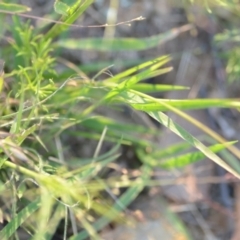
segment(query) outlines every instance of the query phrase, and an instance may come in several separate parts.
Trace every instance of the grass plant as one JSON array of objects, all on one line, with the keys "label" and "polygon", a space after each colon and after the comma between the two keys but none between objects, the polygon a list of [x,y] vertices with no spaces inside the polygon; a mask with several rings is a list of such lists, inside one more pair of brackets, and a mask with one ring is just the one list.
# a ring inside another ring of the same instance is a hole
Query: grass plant
[{"label": "grass plant", "polygon": [[[179,168],[208,157],[240,179],[240,169],[232,167],[240,156],[239,150],[233,146],[234,142],[228,142],[210,129],[187,115],[181,110],[215,107],[234,108],[239,109],[240,103],[238,99],[212,99],[178,100],[154,98],[148,93],[164,91],[181,91],[188,87],[156,84],[145,84],[144,80],[169,72],[172,68],[166,65],[170,60],[170,56],[161,56],[138,64],[112,76],[102,75],[108,70],[100,68],[94,78],[89,76],[71,61],[63,60],[59,54],[63,48],[103,51],[142,50],[156,46],[176,37],[184,31],[188,31],[193,26],[187,25],[152,37],[140,39],[131,38],[97,39],[62,39],[62,33],[68,30],[93,2],[93,0],[78,0],[65,3],[56,0],[53,8],[59,17],[56,21],[46,23],[44,27],[33,26],[31,19],[23,20],[29,8],[15,3],[0,3],[0,19],[7,22],[1,29],[1,46],[0,57],[5,64],[0,77],[0,90],[1,94],[0,109],[0,170],[1,214],[4,225],[0,233],[0,239],[20,239],[21,232],[28,233],[28,239],[52,239],[58,228],[62,230],[62,239],[78,240],[87,238],[100,239],[98,232],[111,221],[124,221],[124,211],[146,186],[157,184],[151,180],[153,168],[158,167],[168,169]],[[98,113],[98,108],[107,108],[114,112],[123,107],[144,112],[181,137],[185,141],[181,146],[173,145],[167,149],[158,149],[158,144],[150,140],[155,137],[156,129],[119,121]],[[103,173],[110,170],[120,156],[122,145],[132,146],[141,162],[137,177],[120,171],[114,176]],[[71,147],[71,137],[83,138],[87,141],[94,140],[98,142],[97,147],[89,146],[94,153],[91,158],[77,158],[73,156],[66,156],[65,149]],[[165,114],[166,111],[172,111],[203,130],[212,139],[207,146],[176,123]],[[224,148],[232,163],[216,154]],[[111,148],[102,154],[100,150],[105,142],[111,142]],[[192,146],[199,151],[182,154],[182,150]],[[57,71],[59,61],[67,66],[64,71]],[[117,189],[121,193],[116,197],[112,192]],[[93,62],[92,68],[97,69]]]}]

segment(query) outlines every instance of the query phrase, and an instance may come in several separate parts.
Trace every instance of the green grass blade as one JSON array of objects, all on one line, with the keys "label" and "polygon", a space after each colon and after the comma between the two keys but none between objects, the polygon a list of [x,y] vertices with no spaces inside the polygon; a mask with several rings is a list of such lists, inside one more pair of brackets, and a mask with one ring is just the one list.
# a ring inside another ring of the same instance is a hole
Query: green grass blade
[{"label": "green grass blade", "polygon": [[143,83],[139,83],[135,85],[133,85],[132,84],[131,89],[142,92],[146,93],[159,92],[171,91],[180,90],[186,90],[190,88],[183,86],[166,85],[162,84],[151,84]]},{"label": "green grass blade", "polygon": [[55,12],[57,12],[59,14],[66,16],[68,15],[68,11],[70,10],[70,7],[66,4],[58,0],[55,0],[54,7]]},{"label": "green grass blade", "polygon": [[[113,66],[118,66],[118,68],[121,68],[126,69],[130,67],[135,66],[144,62],[151,60],[151,58],[143,58],[139,59],[135,59],[131,60],[125,59],[117,59],[110,61],[105,61],[101,60],[100,62],[98,61],[93,62],[84,64],[83,62],[81,65],[76,65],[76,67],[80,69],[82,71],[87,74],[94,72],[95,73],[101,71],[103,70],[101,69],[111,69],[110,66],[115,65]],[[76,71],[68,68],[58,74],[58,79],[59,81],[64,80],[77,73],[76,72]],[[46,73],[48,74],[44,74],[44,77],[47,78],[52,78],[55,76],[52,74]]]},{"label": "green grass blade", "polygon": [[[148,111],[167,111],[172,110],[167,106],[169,106],[182,110],[200,109],[204,109],[212,107],[229,108],[229,107],[234,108],[238,108],[240,107],[240,103],[239,99],[191,99],[185,100],[187,99],[181,100],[169,99],[143,98],[139,96],[137,92],[129,90],[121,90],[123,91],[119,91],[119,96],[128,101],[129,104],[137,110]],[[130,89],[133,89],[132,85]]]},{"label": "green grass blade", "polygon": [[172,70],[172,67],[165,68],[157,70],[154,70],[154,68],[156,68],[160,66],[161,64],[162,63],[155,65],[154,65],[148,69],[142,72],[130,77],[122,82],[118,87],[119,88],[129,88],[133,85],[143,80],[149,79],[169,72]]},{"label": "green grass blade", "polygon": [[21,144],[27,137],[35,132],[37,128],[37,125],[35,124],[33,125],[24,131],[18,138],[18,143]]},{"label": "green grass blade", "polygon": [[[131,146],[136,145],[145,146],[145,147],[150,145],[152,144],[150,140],[145,140],[139,137],[140,136],[133,137],[135,136],[128,135],[123,134],[122,137],[121,143],[124,145]],[[92,139],[99,140],[99,137],[102,135],[97,133],[81,132],[76,135],[83,137],[84,137],[88,139]],[[109,130],[108,132],[108,136],[106,138],[105,136],[105,141],[116,143],[119,142],[119,133],[114,133],[114,131],[111,135]]]},{"label": "green grass blade", "polygon": [[[194,152],[183,154],[179,156],[176,156],[165,159],[159,159],[154,158],[151,154],[146,154],[142,149],[138,149],[137,152],[138,155],[142,155],[145,156],[141,159],[144,159],[145,163],[148,164],[153,167],[160,167],[166,169],[180,168],[185,166],[202,160],[206,158],[204,154],[201,152]],[[209,149],[215,153],[217,153],[226,148],[226,146],[236,143],[236,141],[232,141],[234,142],[228,142],[225,144],[216,144],[209,147]]]},{"label": "green grass blade", "polygon": [[[158,101],[160,101],[178,109],[184,110],[203,109],[214,107],[225,108],[231,107],[234,108],[239,108],[240,106],[240,101],[237,99],[204,99],[174,100],[158,99]],[[136,110],[149,111],[169,111],[169,108],[156,101],[157,102],[153,102],[149,103],[146,100],[146,103],[139,103],[137,99],[133,98],[131,100],[131,104]],[[126,93],[126,92],[122,92],[121,95],[125,95]],[[132,94],[128,92],[127,94]]]},{"label": "green grass blade", "polygon": [[67,48],[70,49],[87,50],[110,51],[128,51],[139,50],[137,51],[149,49],[157,46],[177,37],[181,33],[189,30],[193,27],[189,24],[181,27],[172,29],[169,31],[151,37],[139,39],[137,38],[120,38],[112,39],[94,38],[80,39],[82,40],[71,39],[59,40],[56,44],[57,47]]},{"label": "green grass blade", "polygon": [[4,3],[0,3],[0,12],[2,11],[4,12],[19,13],[30,11],[32,11],[30,10],[32,9],[27,6],[22,5],[18,4]]},{"label": "green grass blade", "polygon": [[183,141],[183,142],[178,143],[170,145],[170,146],[164,149],[160,149],[159,151],[159,145],[157,149],[158,150],[154,149],[152,153],[151,151],[150,154],[153,158],[158,159],[174,156],[177,156],[175,155],[180,154],[185,151],[190,150],[191,146],[189,143]]},{"label": "green grass blade", "polygon": [[[146,111],[149,115],[169,129],[181,138],[183,139],[206,155],[210,159],[218,164],[237,177],[240,178],[240,173],[239,173],[231,167],[223,160],[196,138],[183,128],[174,122],[173,120],[163,113],[159,111]],[[159,102],[160,105],[161,101],[152,97],[139,92],[129,91],[116,91],[109,94],[109,95],[107,100],[111,100],[118,94],[125,93],[124,98],[125,102],[131,102],[134,97],[134,103],[144,103],[149,100]],[[218,140],[222,143],[225,144],[223,139],[217,134],[202,124],[195,120],[191,118],[187,115],[176,108],[173,107],[166,103],[162,103],[168,110],[171,110],[180,116],[183,117],[190,122],[200,128],[211,136]],[[228,149],[229,149],[237,154],[238,154],[238,150],[232,147],[232,150],[229,145]]]},{"label": "green grass blade", "polygon": [[[240,167],[238,158],[237,158],[230,152],[226,149],[224,149],[219,153],[222,157],[222,158],[226,159],[226,162],[233,168],[238,172],[240,172]],[[215,139],[214,141],[213,139],[208,137],[207,135],[204,139],[207,142],[212,143],[210,144],[215,143]]]},{"label": "green grass blade", "polygon": [[41,200],[42,199],[38,198],[36,200],[32,202],[22,210],[0,231],[0,239],[2,240],[6,240],[10,239],[10,238],[22,223],[37,210],[38,210],[40,206]]},{"label": "green grass blade", "polygon": [[90,129],[94,129],[96,131],[102,131],[106,125],[109,128],[107,129],[111,131],[111,130],[123,133],[123,132],[130,133],[128,132],[143,133],[149,133],[153,134],[155,133],[155,129],[147,128],[140,125],[138,126],[139,125],[130,124],[114,120],[114,119],[109,118],[101,116],[96,116],[91,118],[90,118],[87,120],[82,122],[82,126],[87,127]]},{"label": "green grass blade", "polygon": [[148,112],[149,115],[156,120],[168,128],[177,135],[189,143],[194,147],[198,149],[203,153],[210,159],[237,177],[240,178],[240,174],[232,168],[223,160],[196,138],[183,128],[177,124],[171,119],[168,116],[161,112],[155,112],[151,111],[153,112]]},{"label": "green grass blade", "polygon": [[124,79],[132,74],[139,72],[139,70],[146,68],[154,64],[159,63],[161,62],[162,64],[160,65],[163,65],[170,61],[170,57],[166,55],[164,56],[163,56],[150,60],[138,65],[124,71],[110,78],[104,80],[104,82],[111,82],[118,83],[124,81]]}]

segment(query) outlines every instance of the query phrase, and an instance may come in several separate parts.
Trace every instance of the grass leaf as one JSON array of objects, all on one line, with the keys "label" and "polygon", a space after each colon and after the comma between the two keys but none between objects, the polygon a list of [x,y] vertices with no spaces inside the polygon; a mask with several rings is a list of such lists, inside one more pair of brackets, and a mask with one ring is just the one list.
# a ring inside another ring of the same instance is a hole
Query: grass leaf
[{"label": "grass leaf", "polygon": [[130,76],[130,75],[138,72],[142,69],[147,68],[157,63],[161,63],[161,65],[159,65],[159,67],[165,64],[170,61],[170,57],[166,55],[164,56],[163,56],[150,60],[147,61],[131,68],[124,71],[110,78],[104,80],[104,82],[111,82],[118,83],[124,81],[126,77]]},{"label": "grass leaf", "polygon": [[130,51],[139,50],[137,51],[149,49],[160,45],[176,37],[181,33],[190,30],[193,26],[188,24],[180,27],[172,29],[164,33],[149,37],[140,39],[136,38],[118,38],[114,39],[92,38],[87,38],[79,40],[73,39],[69,39],[59,40],[55,46],[70,49],[86,50],[109,51]]},{"label": "grass leaf", "polygon": [[0,12],[3,11],[3,12],[7,11],[13,13],[20,13],[24,12],[31,11],[31,10],[32,9],[27,6],[22,5],[18,4],[4,3],[0,3]]},{"label": "grass leaf", "polygon": [[[186,99],[182,100],[168,99],[158,99],[158,101],[160,101],[178,109],[185,110],[201,109],[205,109],[213,107],[225,108],[230,107],[240,107],[240,101],[237,99]],[[167,111],[170,109],[159,102],[152,102],[148,103],[147,101],[144,103],[139,103],[137,99],[135,104],[135,99],[134,97],[130,100],[132,107],[133,107],[137,110],[148,111]],[[127,94],[131,95],[131,93],[121,92],[121,96]]]},{"label": "grass leaf", "polygon": [[153,112],[148,112],[149,115],[169,129],[181,138],[188,142],[189,143],[194,147],[198,149],[203,153],[210,159],[237,177],[240,178],[240,174],[232,168],[223,160],[212,151],[196,138],[183,128],[177,124],[171,119],[168,116],[161,112],[155,112],[151,111]]},{"label": "grass leaf", "polygon": [[190,88],[183,86],[166,85],[162,84],[153,84],[141,83],[137,83],[139,84],[133,85],[132,84],[131,89],[142,92],[146,93],[159,92],[171,91],[180,90],[185,90]]},{"label": "grass leaf", "polygon": [[[148,164],[153,167],[160,167],[166,169],[180,168],[185,166],[202,160],[206,158],[206,156],[201,152],[197,151],[183,154],[179,156],[175,156],[165,159],[159,159],[154,158],[151,154],[146,154],[142,149],[138,149],[138,152],[137,150],[138,155],[143,155],[142,160],[143,158],[147,165]],[[232,142],[228,142],[225,144],[216,144],[209,147],[209,149],[215,153],[216,153],[226,148],[226,146],[231,145],[236,143],[238,141],[234,141]]]},{"label": "grass leaf", "polygon": [[34,213],[40,206],[41,201],[40,198],[37,198],[37,199],[29,204],[14,217],[0,232],[0,239],[3,240],[9,240],[12,235],[26,219]]},{"label": "grass leaf", "polygon": [[49,30],[45,36],[45,40],[52,39],[58,36],[63,32],[68,29],[71,24],[79,18],[82,14],[94,1],[95,0],[87,0],[81,1],[83,0],[77,0],[75,4],[68,9],[68,16],[64,16],[59,20],[64,23],[62,24],[61,25],[57,23]]},{"label": "grass leaf", "polygon": [[162,63],[154,65],[153,64],[152,69],[150,66],[150,68],[135,75],[128,78],[121,83],[118,87],[119,88],[128,88],[132,86],[134,84],[138,83],[140,81],[152,78],[169,72],[172,70],[172,67],[165,68],[157,70],[154,69],[157,68],[162,65],[160,64]]},{"label": "grass leaf", "polygon": [[[240,178],[240,173],[239,173],[231,167],[223,160],[212,151],[196,138],[183,128],[176,123],[170,118],[165,114],[159,111],[147,111],[147,113],[153,118],[163,125],[168,128],[178,136],[186,141],[194,147],[198,149],[203,153],[210,159],[218,164],[237,177]],[[109,94],[109,95],[107,100],[111,100],[118,94],[124,93],[124,98],[125,102],[129,102],[131,106],[131,101],[134,101],[136,103],[144,103],[148,100],[154,100],[154,98],[146,95],[139,92],[135,92],[132,90],[128,90],[116,91]],[[224,144],[223,139],[217,134],[211,131],[205,126],[201,126],[202,130],[214,137]],[[179,110],[166,103],[162,105],[176,113],[182,117],[185,117],[185,114]],[[194,124],[198,125],[197,120],[193,121],[190,117],[185,119],[189,121]],[[155,102],[162,103],[157,98]]]},{"label": "grass leaf", "polygon": [[68,5],[58,0],[56,0],[54,4],[54,10],[59,14],[66,16],[68,15],[68,12],[70,8]]}]

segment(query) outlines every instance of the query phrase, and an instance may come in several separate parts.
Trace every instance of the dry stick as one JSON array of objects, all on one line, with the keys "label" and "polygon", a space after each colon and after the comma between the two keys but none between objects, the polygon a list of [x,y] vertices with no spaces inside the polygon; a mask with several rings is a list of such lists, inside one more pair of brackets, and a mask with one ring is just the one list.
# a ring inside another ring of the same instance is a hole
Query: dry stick
[{"label": "dry stick", "polygon": [[11,15],[16,15],[21,17],[33,19],[43,21],[45,21],[50,23],[54,23],[71,27],[82,28],[95,28],[112,27],[122,25],[126,25],[130,26],[132,22],[145,20],[145,18],[141,16],[136,18],[134,18],[130,20],[125,21],[114,24],[110,24],[94,25],[86,26],[74,24],[70,24],[60,21],[46,18],[42,17],[38,17],[33,15],[24,14],[20,13],[15,13],[3,10],[0,10],[0,13],[3,13]]}]

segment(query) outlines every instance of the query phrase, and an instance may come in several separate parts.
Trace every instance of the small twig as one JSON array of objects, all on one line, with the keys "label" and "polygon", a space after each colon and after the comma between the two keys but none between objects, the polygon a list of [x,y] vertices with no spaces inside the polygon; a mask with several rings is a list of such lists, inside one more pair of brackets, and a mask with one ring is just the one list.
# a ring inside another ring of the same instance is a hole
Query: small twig
[{"label": "small twig", "polygon": [[100,28],[111,27],[115,27],[121,25],[126,25],[130,26],[132,22],[145,20],[145,18],[141,16],[136,18],[134,18],[130,20],[124,21],[114,24],[110,24],[94,25],[87,26],[74,24],[70,24],[60,21],[46,18],[42,17],[38,17],[33,15],[24,14],[20,13],[15,13],[3,10],[0,10],[0,13],[3,13],[11,15],[16,15],[21,17],[33,19],[37,20],[44,21],[51,23],[53,23],[66,26],[78,28]]}]

